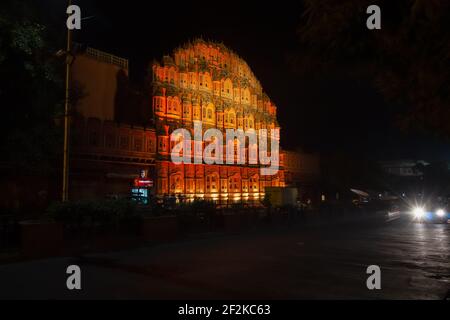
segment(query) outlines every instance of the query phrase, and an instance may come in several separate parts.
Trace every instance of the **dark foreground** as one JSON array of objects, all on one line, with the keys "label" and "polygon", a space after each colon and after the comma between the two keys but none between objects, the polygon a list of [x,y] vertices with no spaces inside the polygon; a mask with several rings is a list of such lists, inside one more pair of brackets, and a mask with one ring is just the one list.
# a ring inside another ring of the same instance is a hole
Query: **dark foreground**
[{"label": "dark foreground", "polygon": [[[281,226],[274,229],[261,230],[233,235],[210,235],[194,238],[187,241],[112,253],[95,254],[78,257],[58,258],[0,265],[0,299],[20,298],[47,299],[111,298],[116,299],[134,298],[149,299],[444,299],[450,287],[450,225],[424,225],[411,223],[407,218],[389,222],[376,222],[370,221],[323,226],[307,227],[301,225]],[[66,267],[73,264],[80,265],[82,272],[82,291],[69,291],[66,287]],[[366,286],[366,268],[370,265],[378,265],[381,269],[381,290],[368,290]]]}]

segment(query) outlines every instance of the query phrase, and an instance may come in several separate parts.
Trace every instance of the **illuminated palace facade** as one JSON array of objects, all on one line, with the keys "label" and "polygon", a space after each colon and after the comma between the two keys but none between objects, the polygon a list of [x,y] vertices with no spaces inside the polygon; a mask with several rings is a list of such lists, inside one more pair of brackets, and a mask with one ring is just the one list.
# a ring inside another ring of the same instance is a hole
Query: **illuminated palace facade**
[{"label": "illuminated palace facade", "polygon": [[264,129],[271,130],[279,128],[276,116],[277,108],[269,98],[245,61],[222,44],[197,40],[176,49],[172,56],[164,56],[161,62],[153,62],[152,67],[152,108],[155,124],[156,144],[155,173],[155,192],[157,196],[180,195],[188,200],[196,198],[210,199],[222,203],[228,203],[242,200],[248,202],[258,201],[264,197],[264,187],[269,186],[285,186],[282,156],[280,156],[280,168],[275,175],[261,175],[260,164],[249,164],[249,149],[256,146],[249,146],[247,140],[245,146],[246,160],[245,164],[221,165],[173,163],[171,159],[171,151],[176,141],[171,141],[170,135],[174,130],[182,128],[189,130],[193,138],[194,122],[201,120],[203,131],[212,128],[220,129],[225,139],[227,129],[255,130]]},{"label": "illuminated palace facade", "polygon": [[[164,57],[161,62],[151,64],[152,82],[148,88],[150,99],[139,100],[128,88],[128,60],[91,48],[79,50],[72,66],[71,80],[75,86],[83,88],[84,93],[75,108],[71,123],[69,195],[71,199],[99,198],[107,196],[129,196],[137,176],[144,170],[153,183],[150,192],[161,198],[172,195],[177,195],[188,200],[196,198],[210,199],[223,203],[242,201],[249,203],[256,202],[264,197],[264,191],[266,186],[295,186],[305,192],[317,183],[320,174],[319,159],[314,155],[282,150],[279,155],[279,171],[274,175],[261,175],[259,161],[254,164],[249,164],[249,146],[245,149],[247,162],[241,165],[175,164],[171,161],[170,152],[173,146],[169,136],[174,130],[182,128],[192,131],[195,122],[201,121],[203,129],[218,128],[225,138],[227,129],[257,130],[264,128],[269,130],[279,128],[276,117],[278,110],[268,97],[246,63],[224,45],[198,40],[175,50],[173,55]],[[313,197],[306,193],[307,198]]]}]

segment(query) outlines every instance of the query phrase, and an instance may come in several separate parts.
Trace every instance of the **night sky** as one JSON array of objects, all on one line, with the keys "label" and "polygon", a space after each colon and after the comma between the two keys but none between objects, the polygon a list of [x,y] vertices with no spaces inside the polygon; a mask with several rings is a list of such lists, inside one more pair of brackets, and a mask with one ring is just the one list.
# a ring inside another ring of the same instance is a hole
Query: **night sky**
[{"label": "night sky", "polygon": [[[160,60],[164,54],[170,54],[174,48],[195,37],[222,42],[241,56],[248,63],[268,94],[278,107],[278,117],[281,127],[282,147],[322,152],[342,152],[377,159],[411,158],[422,159],[441,159],[448,156],[440,142],[429,137],[405,136],[394,127],[393,105],[387,103],[367,79],[356,79],[343,72],[324,77],[316,77],[294,72],[290,62],[299,45],[297,27],[303,11],[301,3],[276,1],[272,3],[258,2],[189,2],[184,3],[163,1],[156,3],[145,1],[127,1],[123,2],[79,0],[73,2],[80,5],[83,17],[90,17],[82,22],[82,30],[75,33],[75,41],[130,59],[130,81],[141,83],[148,69],[148,64],[154,59]],[[51,13],[65,1],[46,0]]]}]

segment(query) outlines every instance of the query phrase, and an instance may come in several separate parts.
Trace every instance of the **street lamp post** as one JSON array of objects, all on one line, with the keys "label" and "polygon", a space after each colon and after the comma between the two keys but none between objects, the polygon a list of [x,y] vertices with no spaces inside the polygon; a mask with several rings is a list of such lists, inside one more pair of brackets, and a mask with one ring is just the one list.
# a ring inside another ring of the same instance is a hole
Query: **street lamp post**
[{"label": "street lamp post", "polygon": [[[68,191],[69,169],[69,135],[70,123],[69,114],[70,82],[70,57],[72,46],[71,44],[72,32],[69,27],[67,30],[66,58],[65,62],[66,64],[65,94],[65,99],[64,122],[64,144],[63,175],[62,198],[63,203],[68,200]],[[68,0],[68,5],[70,6],[72,1]]]}]

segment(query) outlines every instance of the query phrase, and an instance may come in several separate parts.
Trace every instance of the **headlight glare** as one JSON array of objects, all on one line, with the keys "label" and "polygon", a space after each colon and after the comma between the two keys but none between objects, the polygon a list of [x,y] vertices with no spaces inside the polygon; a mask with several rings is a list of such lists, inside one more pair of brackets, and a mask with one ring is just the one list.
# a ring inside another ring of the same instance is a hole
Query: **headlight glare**
[{"label": "headlight glare", "polygon": [[439,209],[436,211],[436,215],[440,217],[443,217],[445,215],[445,211],[443,209]]},{"label": "headlight glare", "polygon": [[425,212],[424,208],[419,207],[415,207],[417,208],[414,208],[413,213],[416,218],[420,218],[424,216]]}]

